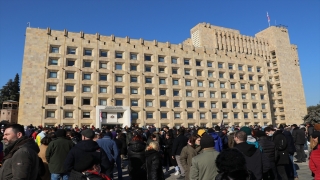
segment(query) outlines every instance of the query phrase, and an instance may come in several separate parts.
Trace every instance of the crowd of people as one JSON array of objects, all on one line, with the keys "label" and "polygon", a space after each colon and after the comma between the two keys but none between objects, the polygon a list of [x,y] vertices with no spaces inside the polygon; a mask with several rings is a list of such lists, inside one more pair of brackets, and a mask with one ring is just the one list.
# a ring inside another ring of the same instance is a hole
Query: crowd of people
[{"label": "crowd of people", "polygon": [[[318,145],[318,140],[320,136],[320,123],[313,126],[309,124],[297,126],[296,124],[290,126],[282,125],[277,128],[270,126],[263,127],[257,126],[244,127],[232,126],[228,127],[220,126],[209,128],[201,128],[197,127],[189,128],[180,127],[179,129],[166,127],[158,128],[151,126],[142,129],[136,126],[122,128],[118,127],[111,129],[104,127],[100,129],[94,127],[68,128],[61,126],[51,128],[38,126],[38,127],[29,126],[25,129],[23,125],[15,124],[0,127],[3,141],[0,145],[0,158],[1,162],[0,179],[4,180],[15,179],[40,180],[41,179],[62,180],[107,180],[114,179],[114,171],[117,171],[116,176],[121,180],[123,175],[122,170],[126,168],[131,180],[162,180],[171,175],[175,175],[176,179],[197,180],[207,180],[211,179],[222,180],[277,180],[298,179],[295,163],[307,162],[306,145],[310,145],[309,167],[316,180],[320,178],[320,149]],[[296,161],[293,160],[296,153]]]}]

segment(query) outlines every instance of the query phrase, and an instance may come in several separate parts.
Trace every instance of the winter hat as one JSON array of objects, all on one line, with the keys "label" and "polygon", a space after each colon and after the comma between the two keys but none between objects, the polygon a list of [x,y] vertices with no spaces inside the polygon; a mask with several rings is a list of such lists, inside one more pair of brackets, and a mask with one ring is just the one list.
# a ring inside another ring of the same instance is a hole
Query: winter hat
[{"label": "winter hat", "polygon": [[58,129],[55,133],[56,137],[66,137],[66,130],[62,129]]},{"label": "winter hat", "polygon": [[252,130],[248,127],[245,126],[241,128],[240,131],[244,131],[247,135],[247,136],[252,135],[251,131]]},{"label": "winter hat", "polygon": [[320,124],[314,124],[314,130],[319,131],[320,131]]},{"label": "winter hat", "polygon": [[77,159],[77,164],[76,162],[74,166],[74,170],[75,170],[79,172],[83,172],[92,168],[95,164],[99,164],[100,162],[100,160],[96,157],[88,153],[85,153],[81,158]]},{"label": "winter hat", "polygon": [[320,132],[318,131],[314,131],[312,134],[312,138],[317,138],[318,136],[318,142],[320,139]]},{"label": "winter hat", "polygon": [[91,129],[85,129],[87,130],[83,130],[81,133],[81,135],[82,135],[87,138],[93,139],[95,135],[94,131]]},{"label": "winter hat", "polygon": [[205,134],[201,137],[200,144],[200,146],[203,148],[207,148],[214,147],[215,143],[213,137],[211,135]]},{"label": "winter hat", "polygon": [[203,134],[204,136],[205,131],[206,133],[205,129],[199,129],[197,133],[201,138],[202,136]]}]

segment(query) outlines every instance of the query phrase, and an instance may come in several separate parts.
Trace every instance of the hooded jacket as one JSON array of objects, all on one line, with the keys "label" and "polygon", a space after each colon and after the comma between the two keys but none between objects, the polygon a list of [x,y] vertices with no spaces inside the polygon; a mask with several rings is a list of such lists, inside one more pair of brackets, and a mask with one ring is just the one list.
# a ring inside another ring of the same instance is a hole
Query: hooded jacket
[{"label": "hooded jacket", "polygon": [[211,135],[213,137],[214,141],[215,142],[214,147],[216,151],[221,152],[223,149],[223,145],[222,141],[220,137],[217,133],[213,132],[208,134]]},{"label": "hooded jacket", "polygon": [[100,159],[101,165],[101,172],[105,172],[110,173],[112,172],[112,169],[110,169],[111,165],[107,155],[104,150],[100,148],[96,141],[90,140],[84,140],[79,142],[69,151],[69,152],[66,159],[65,160],[64,165],[65,169],[69,172],[74,169],[74,165],[82,158],[85,153],[89,153],[99,159]]},{"label": "hooded jacket", "polygon": [[147,178],[145,170],[143,169],[143,165],[145,162],[145,153],[146,145],[144,142],[140,141],[131,141],[128,146],[128,158],[129,162],[128,166],[129,176],[130,176],[132,180],[139,179],[143,180]]},{"label": "hooded jacket", "polygon": [[262,154],[259,149],[255,148],[255,146],[247,143],[248,142],[241,142],[243,143],[236,144],[235,148],[239,150],[242,154],[244,154],[246,161],[246,165],[247,169],[251,171],[257,180],[261,180],[263,172],[267,172],[269,169],[269,163],[267,159],[262,156]]},{"label": "hooded jacket", "polygon": [[34,140],[26,137],[21,137],[23,138],[18,139],[15,143],[9,146],[5,149],[5,153],[6,155],[3,160],[2,165],[0,169],[0,179],[3,180],[11,180],[20,179],[29,180],[33,180],[37,179],[39,167],[39,159],[38,154],[40,150],[36,143],[35,144]]}]

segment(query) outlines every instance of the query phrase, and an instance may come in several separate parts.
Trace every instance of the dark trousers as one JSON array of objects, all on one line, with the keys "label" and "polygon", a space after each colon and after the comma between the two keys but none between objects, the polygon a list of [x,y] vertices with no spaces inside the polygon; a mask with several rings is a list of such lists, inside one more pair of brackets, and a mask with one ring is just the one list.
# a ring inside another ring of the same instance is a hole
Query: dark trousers
[{"label": "dark trousers", "polygon": [[265,173],[263,173],[263,180],[278,180],[277,175],[277,169],[274,162],[270,162],[270,169]]},{"label": "dark trousers", "polygon": [[285,165],[278,165],[277,168],[278,173],[280,176],[282,180],[288,180],[287,173],[286,172]]},{"label": "dark trousers", "polygon": [[304,149],[304,145],[303,144],[301,145],[295,145],[297,156],[297,161],[306,161]]}]

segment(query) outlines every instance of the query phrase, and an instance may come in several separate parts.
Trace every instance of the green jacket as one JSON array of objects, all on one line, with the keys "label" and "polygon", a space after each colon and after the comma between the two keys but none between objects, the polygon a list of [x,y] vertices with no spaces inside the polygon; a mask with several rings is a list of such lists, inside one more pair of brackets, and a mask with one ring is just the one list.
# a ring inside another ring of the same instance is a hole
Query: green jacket
[{"label": "green jacket", "polygon": [[72,141],[62,137],[58,137],[58,138],[50,142],[46,151],[46,157],[48,164],[50,173],[60,174],[61,173],[65,173],[64,164],[64,162],[70,150],[73,146],[73,142]]},{"label": "green jacket", "polygon": [[185,179],[187,179],[189,180],[189,176],[190,168],[192,164],[192,158],[198,155],[201,149],[201,147],[194,148],[189,144],[183,148],[180,155],[180,161],[182,165],[184,170],[185,170]]},{"label": "green jacket", "polygon": [[192,158],[192,165],[190,169],[190,180],[207,180],[216,179],[214,178],[218,175],[217,168],[215,162],[216,159],[219,154],[216,150],[212,148],[213,149],[206,149],[202,151],[204,152]]}]

